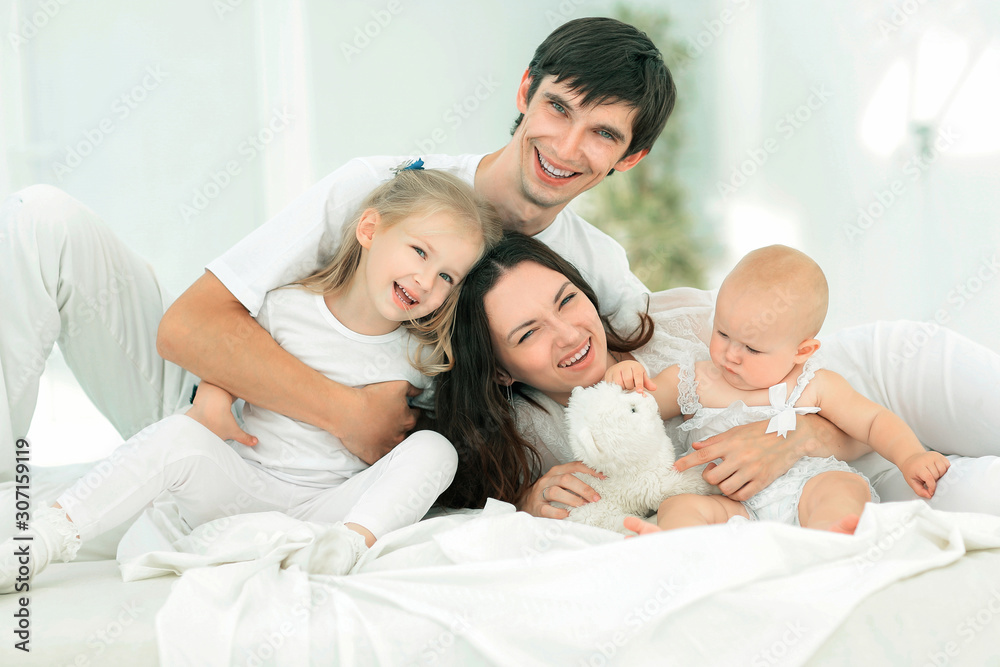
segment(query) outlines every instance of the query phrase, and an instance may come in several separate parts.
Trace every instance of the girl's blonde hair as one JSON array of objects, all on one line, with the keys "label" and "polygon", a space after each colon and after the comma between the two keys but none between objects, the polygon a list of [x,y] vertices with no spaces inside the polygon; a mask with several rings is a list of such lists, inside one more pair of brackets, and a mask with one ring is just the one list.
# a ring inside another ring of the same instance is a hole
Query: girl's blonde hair
[{"label": "girl's blonde hair", "polygon": [[[484,248],[480,256],[499,242],[502,235],[502,226],[497,212],[489,202],[474,192],[471,186],[452,174],[439,170],[406,169],[371,192],[352,219],[343,229],[341,242],[334,256],[327,265],[296,283],[314,292],[326,294],[341,289],[350,283],[360,263],[363,249],[355,233],[365,210],[374,209],[380,214],[379,225],[387,229],[409,217],[430,215],[441,212],[449,213],[466,231],[482,235]],[[425,317],[403,323],[419,343],[410,362],[424,375],[434,375],[451,369],[453,365],[451,338],[456,306],[462,284],[458,284],[448,295],[441,306]]]}]

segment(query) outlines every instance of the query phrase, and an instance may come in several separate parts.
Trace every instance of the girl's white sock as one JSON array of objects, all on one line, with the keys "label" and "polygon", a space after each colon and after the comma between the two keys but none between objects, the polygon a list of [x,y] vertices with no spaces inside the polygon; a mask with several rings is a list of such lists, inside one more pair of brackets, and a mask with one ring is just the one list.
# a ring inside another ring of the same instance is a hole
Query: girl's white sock
[{"label": "girl's white sock", "polygon": [[64,509],[52,507],[43,507],[36,510],[28,530],[23,532],[19,537],[33,537],[29,540],[8,538],[0,547],[0,594],[13,593],[17,584],[31,580],[47,567],[53,560],[70,561],[76,557],[81,545],[81,541],[75,526],[66,514]]},{"label": "girl's white sock", "polygon": [[347,575],[368,548],[364,538],[358,533],[348,528],[341,522],[325,525],[316,534],[312,544],[295,552],[284,559],[281,565],[284,569],[296,564],[310,574]]}]

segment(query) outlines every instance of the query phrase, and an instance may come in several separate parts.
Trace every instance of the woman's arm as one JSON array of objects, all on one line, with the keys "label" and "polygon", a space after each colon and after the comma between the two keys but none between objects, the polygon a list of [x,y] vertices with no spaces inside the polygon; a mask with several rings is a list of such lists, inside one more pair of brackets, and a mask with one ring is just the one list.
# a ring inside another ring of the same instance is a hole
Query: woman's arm
[{"label": "woman's arm", "polygon": [[358,390],[335,383],[282,349],[213,273],[206,271],[164,314],[157,335],[157,350],[163,358],[251,403],[322,428],[338,437],[350,451],[367,463],[373,463],[391,450],[415,424],[415,415],[406,402],[406,397],[420,392],[405,382],[379,383]]},{"label": "woman's arm", "polygon": [[[735,500],[747,500],[785,473],[803,456],[834,457],[844,461],[851,461],[872,450],[866,444],[853,439],[827,420],[817,415],[797,415],[796,429],[783,438],[765,432],[769,421],[761,421],[734,428],[692,445],[696,451],[679,459],[674,466],[681,471],[709,462],[702,476],[706,481],[719,487],[724,494]],[[710,463],[716,459],[722,459],[722,463],[717,465]]]}]

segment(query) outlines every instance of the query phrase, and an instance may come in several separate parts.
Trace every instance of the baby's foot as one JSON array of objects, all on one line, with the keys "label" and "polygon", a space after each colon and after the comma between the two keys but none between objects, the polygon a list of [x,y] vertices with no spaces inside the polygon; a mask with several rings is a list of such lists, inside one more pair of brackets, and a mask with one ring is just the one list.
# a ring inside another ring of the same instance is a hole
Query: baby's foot
[{"label": "baby's foot", "polygon": [[[643,520],[637,517],[626,517],[624,520],[624,524],[625,528],[636,533],[640,536],[660,532],[663,530],[656,525]],[[627,537],[635,537],[635,535],[628,535]]]},{"label": "baby's foot", "polygon": [[856,514],[850,514],[838,520],[825,525],[818,525],[813,527],[822,530],[826,530],[830,532],[853,535],[854,534],[860,519],[860,516]]}]

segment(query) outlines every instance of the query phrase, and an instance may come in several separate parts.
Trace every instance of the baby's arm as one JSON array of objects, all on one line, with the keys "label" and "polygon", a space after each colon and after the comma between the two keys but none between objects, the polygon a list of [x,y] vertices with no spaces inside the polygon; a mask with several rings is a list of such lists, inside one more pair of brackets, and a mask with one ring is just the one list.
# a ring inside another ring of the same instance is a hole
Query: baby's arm
[{"label": "baby's arm", "polygon": [[240,428],[232,412],[232,404],[235,399],[229,392],[215,385],[203,381],[199,383],[192,407],[184,414],[200,423],[221,439],[226,440],[234,440],[248,446],[256,445],[259,440],[245,432]]},{"label": "baby's arm", "polygon": [[606,372],[605,381],[616,383],[626,389],[631,389],[641,393],[649,392],[656,399],[662,419],[668,419],[680,415],[680,409],[677,401],[678,397],[678,366],[670,366],[653,379],[648,377],[644,367],[638,361],[628,360],[614,365]]},{"label": "baby's arm", "polygon": [[817,393],[816,405],[820,408],[820,415],[825,417],[849,435],[870,445],[875,451],[895,464],[902,472],[907,482],[920,497],[931,498],[935,492],[937,480],[946,472],[950,465],[949,460],[939,453],[926,450],[913,432],[900,417],[856,392],[842,376],[829,370],[819,370],[811,384]]}]

